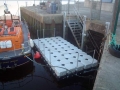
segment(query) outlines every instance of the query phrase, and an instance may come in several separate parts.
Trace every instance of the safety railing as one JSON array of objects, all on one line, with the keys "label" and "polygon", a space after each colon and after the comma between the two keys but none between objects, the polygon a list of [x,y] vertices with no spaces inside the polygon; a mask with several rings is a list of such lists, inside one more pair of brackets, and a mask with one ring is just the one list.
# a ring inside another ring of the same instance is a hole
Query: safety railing
[{"label": "safety railing", "polygon": [[[71,15],[75,15],[77,17],[77,21],[78,19],[79,21],[83,26],[83,19],[76,7],[75,5],[76,5],[75,3],[73,6],[72,4],[72,9],[69,9],[69,13],[67,14],[69,14],[68,18],[69,16],[68,20],[69,20]],[[70,8],[70,7],[69,6],[69,8]]]},{"label": "safety railing", "polygon": [[83,20],[81,16],[76,7],[77,6],[73,6],[74,10],[73,8],[75,14],[77,17],[77,18],[81,23],[83,26]]},{"label": "safety railing", "polygon": [[[56,29],[55,28],[53,29],[47,29],[37,30],[37,38],[39,39],[41,37],[40,34],[41,32],[42,38],[49,37],[55,37],[56,35]],[[48,34],[50,35],[47,35]]]}]

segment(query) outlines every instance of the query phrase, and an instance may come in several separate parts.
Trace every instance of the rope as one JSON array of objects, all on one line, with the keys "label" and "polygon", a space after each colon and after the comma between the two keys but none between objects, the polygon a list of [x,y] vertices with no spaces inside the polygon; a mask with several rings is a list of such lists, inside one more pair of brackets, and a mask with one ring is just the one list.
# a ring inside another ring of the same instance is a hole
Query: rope
[{"label": "rope", "polygon": [[[45,65],[38,63],[31,59],[27,56],[25,54],[23,55],[31,61],[37,64],[38,65],[45,67],[49,67],[46,65]],[[92,78],[94,77],[90,75],[88,76],[80,76],[76,74],[73,74],[76,76],[82,78],[88,78],[92,77]],[[52,67],[56,67],[64,69],[72,73],[74,73],[66,68],[57,66],[50,66]],[[93,70],[97,70],[99,69],[95,69]]]}]

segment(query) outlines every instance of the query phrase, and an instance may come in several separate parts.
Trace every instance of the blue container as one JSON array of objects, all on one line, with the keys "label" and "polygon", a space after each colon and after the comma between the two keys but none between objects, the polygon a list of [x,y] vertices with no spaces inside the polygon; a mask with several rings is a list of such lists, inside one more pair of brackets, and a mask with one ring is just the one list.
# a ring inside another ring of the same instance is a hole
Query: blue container
[{"label": "blue container", "polygon": [[57,3],[51,3],[51,13],[54,14],[55,14],[57,9],[56,4]]}]

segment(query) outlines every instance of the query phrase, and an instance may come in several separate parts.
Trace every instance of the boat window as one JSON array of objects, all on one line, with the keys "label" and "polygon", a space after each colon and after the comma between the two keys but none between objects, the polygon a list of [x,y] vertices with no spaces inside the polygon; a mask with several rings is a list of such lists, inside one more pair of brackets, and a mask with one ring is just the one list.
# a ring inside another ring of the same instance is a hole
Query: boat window
[{"label": "boat window", "polygon": [[14,23],[16,27],[19,23],[17,22],[19,21],[16,21]]},{"label": "boat window", "polygon": [[10,31],[14,31],[14,27],[12,27],[11,26]]}]

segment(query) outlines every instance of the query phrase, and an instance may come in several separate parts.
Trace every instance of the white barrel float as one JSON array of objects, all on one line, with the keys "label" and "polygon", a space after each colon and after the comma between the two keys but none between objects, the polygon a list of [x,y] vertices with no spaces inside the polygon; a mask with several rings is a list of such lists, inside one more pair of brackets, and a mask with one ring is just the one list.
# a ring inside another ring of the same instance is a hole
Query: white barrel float
[{"label": "white barrel float", "polygon": [[6,48],[6,44],[5,41],[0,41],[0,47],[1,49],[5,49]]},{"label": "white barrel float", "polygon": [[12,44],[11,40],[7,40],[6,43],[6,48],[12,48]]},{"label": "white barrel float", "polygon": [[12,48],[12,41],[11,40],[8,40],[4,41],[0,41],[0,48],[3,49],[8,48]]}]

